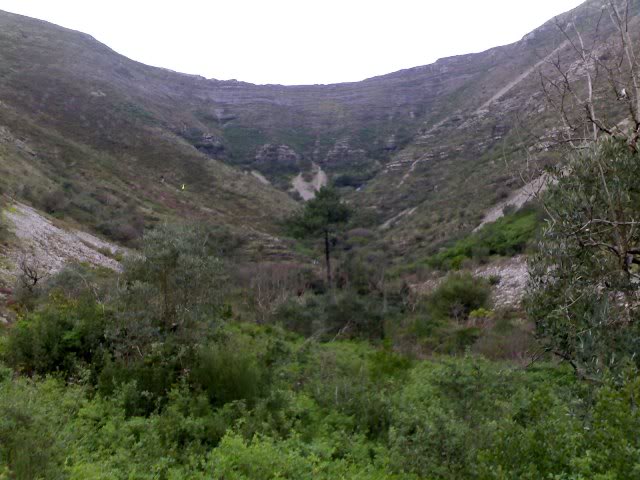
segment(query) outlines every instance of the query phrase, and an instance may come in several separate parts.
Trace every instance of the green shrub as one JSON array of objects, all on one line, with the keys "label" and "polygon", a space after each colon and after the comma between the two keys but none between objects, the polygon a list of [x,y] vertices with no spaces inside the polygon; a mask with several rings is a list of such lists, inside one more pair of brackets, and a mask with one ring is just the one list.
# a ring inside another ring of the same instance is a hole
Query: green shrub
[{"label": "green shrub", "polygon": [[339,428],[354,430],[369,437],[376,437],[385,434],[389,424],[390,402],[390,393],[405,381],[411,363],[406,359],[387,350],[373,351],[364,344],[356,344],[349,342],[335,342],[321,346],[305,363],[301,375],[305,385],[305,391],[322,408],[329,412],[336,412],[347,417],[341,419]]},{"label": "green shrub", "polygon": [[277,322],[281,323],[284,327],[307,337],[317,334],[322,339],[329,339],[334,338],[338,335],[342,338],[363,338],[374,340],[384,338],[384,324],[383,305],[381,299],[371,296],[360,295],[350,290],[341,291],[334,299],[331,294],[319,295],[310,295],[300,299],[291,299],[280,306],[274,316]]},{"label": "green shrub", "polygon": [[[193,365],[193,359],[181,357],[178,350],[170,345],[158,344],[152,352],[147,352],[144,358],[132,359],[117,359],[106,358],[97,378],[97,391],[102,395],[109,398],[117,396],[121,399],[121,404],[126,417],[147,416],[162,410],[166,404],[169,393],[174,386],[180,382],[183,374],[182,367]],[[187,356],[193,353],[187,351]]]},{"label": "green shrub", "polygon": [[143,357],[153,349],[154,344],[160,344],[169,340],[174,343],[189,348],[206,340],[222,322],[228,311],[222,300],[226,285],[223,265],[217,254],[217,246],[207,227],[187,225],[164,225],[146,233],[143,240],[142,255],[127,257],[117,300],[117,321],[109,331],[110,340],[114,345],[116,356],[123,359]]},{"label": "green shrub", "polygon": [[206,393],[212,405],[219,406],[237,400],[244,400],[249,404],[253,404],[255,400],[266,392],[268,385],[268,376],[263,366],[259,363],[255,353],[251,352],[247,346],[234,341],[226,343],[216,343],[203,348],[199,351],[195,367],[190,376],[190,380],[196,387]]},{"label": "green shrub", "polygon": [[60,382],[49,379],[44,381],[34,382],[24,379],[14,380],[7,378],[0,380],[0,468],[0,477],[19,480],[30,480],[39,478],[54,479],[66,479],[64,464],[73,440],[73,430],[70,425],[84,402],[84,393],[77,387],[64,385]]},{"label": "green shrub", "polygon": [[430,296],[427,303],[429,313],[436,319],[452,319],[460,322],[466,320],[472,311],[482,308],[487,308],[490,297],[490,289],[487,283],[484,279],[475,278],[470,273],[456,273],[448,276],[436,289]]},{"label": "green shrub", "polygon": [[72,301],[58,299],[56,303],[42,310],[28,315],[19,321],[9,332],[4,355],[6,362],[18,371],[30,374],[45,374],[59,372],[66,376],[78,373],[78,368],[90,365],[99,358],[104,348],[104,337],[106,316],[104,310],[92,300]]},{"label": "green shrub", "polygon": [[496,221],[486,225],[478,231],[458,241],[451,246],[428,258],[427,262],[430,266],[447,270],[460,268],[465,260],[470,259],[483,260],[493,255],[510,256],[523,252],[529,243],[533,239],[541,224],[540,214],[534,207],[526,207],[514,213],[509,213]]},{"label": "green shrub", "polygon": [[229,433],[223,440],[218,448],[213,453],[209,466],[214,477],[237,480],[264,479],[272,478],[298,480],[332,480],[338,478],[356,478],[366,480],[406,479],[411,480],[413,476],[391,474],[384,466],[377,466],[371,462],[369,449],[360,440],[350,445],[352,452],[344,456],[339,455],[329,439],[320,439],[309,445],[303,445],[297,437],[279,442],[269,437],[257,436],[248,442],[238,435]]},{"label": "green shrub", "polygon": [[[394,399],[392,409],[389,444],[391,463],[396,471],[414,472],[422,478],[456,479],[460,478],[523,478],[502,467],[502,460],[491,464],[497,475],[493,477],[484,473],[477,459],[484,458],[485,451],[500,451],[496,442],[498,432],[516,418],[519,413],[513,398],[537,398],[533,392],[555,391],[558,398],[569,396],[575,380],[569,371],[552,372],[545,368],[529,373],[474,357],[460,359],[443,359],[437,362],[422,362],[412,371],[410,380]],[[552,446],[557,439],[549,440],[543,436],[534,440],[542,452],[548,441]],[[546,424],[547,435],[555,435],[553,428]],[[559,463],[557,472],[561,472],[564,463]],[[515,465],[517,460],[509,459],[510,465]],[[552,459],[555,452],[545,452]],[[540,413],[544,415],[544,406],[540,405]],[[534,478],[552,478],[542,475]],[[518,443],[512,440],[514,449]]]},{"label": "green shrub", "polygon": [[280,324],[285,328],[291,331],[306,337],[311,337],[313,334],[321,329],[325,315],[324,308],[324,304],[319,297],[312,295],[300,298],[291,298],[278,307],[274,316],[276,322]]},{"label": "green shrub", "polygon": [[593,405],[585,411],[570,403],[549,386],[535,392],[521,391],[511,400],[513,413],[496,431],[496,439],[492,446],[479,453],[480,477],[492,479],[505,478],[505,473],[509,472],[510,478],[532,479],[551,478],[584,480],[593,479],[625,479],[637,478],[640,473],[640,439],[637,434],[640,423],[640,415],[634,401],[640,393],[640,381],[634,372],[622,385],[607,384],[593,392],[595,396]]}]

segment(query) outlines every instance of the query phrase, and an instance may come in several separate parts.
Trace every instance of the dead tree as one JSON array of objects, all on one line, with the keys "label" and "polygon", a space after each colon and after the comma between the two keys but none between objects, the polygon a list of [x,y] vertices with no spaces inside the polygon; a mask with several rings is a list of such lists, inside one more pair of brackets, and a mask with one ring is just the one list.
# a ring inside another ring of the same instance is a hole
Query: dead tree
[{"label": "dead tree", "polygon": [[260,264],[252,264],[243,266],[240,270],[241,281],[246,287],[250,295],[247,297],[258,315],[258,324],[267,322],[279,306],[295,295],[300,296],[307,290],[308,284],[299,265],[292,263],[262,263]]},{"label": "dead tree", "polygon": [[33,293],[39,283],[47,277],[49,276],[49,271],[33,256],[23,252],[20,256],[18,263],[18,268],[20,272],[19,279],[21,286],[30,293]]},{"label": "dead tree", "polygon": [[561,120],[563,128],[560,143],[567,144],[574,149],[586,148],[604,136],[624,140],[635,153],[639,150],[638,141],[640,137],[640,67],[634,43],[638,41],[638,33],[633,31],[638,18],[631,17],[631,0],[604,0],[598,11],[592,11],[582,18],[556,19],[555,24],[567,47],[556,55],[546,60],[546,66],[540,69],[541,88],[548,104]]}]

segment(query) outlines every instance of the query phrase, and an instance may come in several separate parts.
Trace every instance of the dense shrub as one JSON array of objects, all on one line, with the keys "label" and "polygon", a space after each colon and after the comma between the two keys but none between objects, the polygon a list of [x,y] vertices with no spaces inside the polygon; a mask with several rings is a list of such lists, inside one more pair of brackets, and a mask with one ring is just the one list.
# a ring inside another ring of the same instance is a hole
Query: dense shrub
[{"label": "dense shrub", "polygon": [[129,257],[125,263],[117,301],[117,321],[112,324],[108,332],[111,341],[114,345],[118,358],[125,359],[143,356],[157,345],[167,341],[188,347],[205,340],[222,320],[226,313],[223,303],[225,280],[224,268],[216,253],[216,243],[209,237],[207,227],[184,226],[162,226],[146,234],[143,240],[142,255]]},{"label": "dense shrub", "polygon": [[541,214],[533,207],[526,207],[516,212],[508,214],[494,222],[486,225],[477,232],[462,239],[427,259],[427,263],[432,267],[444,269],[459,269],[464,261],[468,259],[484,260],[492,255],[511,256],[523,252],[534,237],[541,224]]},{"label": "dense shrub", "polygon": [[286,328],[305,336],[315,335],[322,339],[329,339],[337,337],[346,338],[364,338],[373,340],[384,338],[384,326],[383,303],[382,299],[369,296],[359,295],[350,290],[344,290],[334,297],[330,294],[320,295],[310,295],[300,298],[291,299],[280,306],[274,316],[275,320]]},{"label": "dense shrub", "polygon": [[121,215],[116,218],[107,220],[97,225],[97,229],[106,236],[118,242],[126,244],[131,244],[142,237],[144,229],[144,218],[140,215],[135,213],[131,214]]},{"label": "dense shrub", "polygon": [[466,320],[471,312],[477,309],[484,308],[488,306],[490,295],[490,290],[489,286],[485,280],[474,277],[468,273],[455,273],[448,276],[436,289],[429,297],[427,306],[430,315],[436,319],[452,319],[460,322]]},{"label": "dense shrub", "polygon": [[248,346],[240,344],[236,341],[212,344],[200,349],[194,370],[190,375],[190,381],[200,390],[206,393],[212,405],[219,406],[237,400],[244,400],[251,405],[260,396],[266,394],[268,383],[268,376],[264,366],[259,363],[256,354],[248,350]]},{"label": "dense shrub", "polygon": [[0,365],[0,440],[0,478],[23,480],[30,480],[38,478],[55,479],[67,479],[64,464],[72,448],[71,426],[84,402],[84,396],[81,389],[73,386],[68,386],[53,380],[34,382],[25,379],[13,380],[6,368]]},{"label": "dense shrub", "polygon": [[51,190],[44,194],[40,200],[40,205],[44,211],[51,214],[58,213],[62,212],[67,207],[69,202],[65,194],[62,190]]},{"label": "dense shrub", "polygon": [[28,315],[19,321],[10,331],[7,341],[4,356],[7,363],[19,371],[29,374],[45,374],[59,372],[67,376],[78,373],[79,368],[88,366],[97,367],[97,356],[101,355],[104,349],[104,336],[107,313],[98,305],[89,299],[74,301],[59,299],[55,303],[42,310]]},{"label": "dense shrub", "polygon": [[[473,357],[411,362],[387,349],[377,350],[364,343],[338,342],[316,345],[294,339],[284,341],[283,332],[232,327],[222,353],[206,354],[253,367],[239,369],[227,364],[235,373],[227,375],[216,365],[212,391],[226,392],[227,404],[217,396],[213,406],[207,392],[194,390],[188,375],[176,380],[163,396],[164,408],[138,416],[131,400],[152,392],[127,382],[105,396],[87,386],[51,380],[15,378],[10,370],[0,367],[0,473],[9,478],[247,478],[357,478],[524,479],[550,478],[584,480],[595,478],[635,478],[640,470],[640,415],[634,401],[640,396],[640,381],[633,371],[620,383],[593,387],[579,382],[569,369],[543,364],[526,370]],[[272,378],[252,401],[237,400],[253,390],[244,380],[244,394],[229,383],[232,377],[257,378],[250,370],[263,370],[269,364]]]}]

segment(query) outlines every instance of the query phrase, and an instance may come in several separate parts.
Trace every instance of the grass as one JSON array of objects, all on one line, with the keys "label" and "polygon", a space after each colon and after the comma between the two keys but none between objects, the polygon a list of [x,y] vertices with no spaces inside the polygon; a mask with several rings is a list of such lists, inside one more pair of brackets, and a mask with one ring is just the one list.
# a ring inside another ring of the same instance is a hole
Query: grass
[{"label": "grass", "polygon": [[512,256],[524,252],[527,246],[536,233],[540,225],[540,213],[532,206],[519,211],[509,214],[492,223],[486,225],[480,230],[458,241],[427,259],[427,264],[432,267],[446,270],[459,268],[466,259],[484,259],[494,255],[505,256]]}]

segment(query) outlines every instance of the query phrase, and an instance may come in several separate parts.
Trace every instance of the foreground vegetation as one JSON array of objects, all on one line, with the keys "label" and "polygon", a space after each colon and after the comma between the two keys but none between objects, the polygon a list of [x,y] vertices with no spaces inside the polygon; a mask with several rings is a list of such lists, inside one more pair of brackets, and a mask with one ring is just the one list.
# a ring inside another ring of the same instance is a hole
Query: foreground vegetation
[{"label": "foreground vegetation", "polygon": [[[230,325],[219,332],[216,342],[200,346],[191,364],[174,356],[150,359],[116,367],[107,363],[98,374],[90,364],[78,364],[74,376],[65,383],[59,373],[36,378],[17,377],[7,368],[2,368],[0,446],[5,478],[219,478],[256,479],[279,478],[501,478],[621,479],[636,478],[640,470],[639,416],[634,399],[640,395],[639,379],[630,377],[622,387],[608,383],[594,390],[577,381],[571,370],[543,364],[525,370],[471,356],[411,362],[386,350],[347,341],[316,345],[273,328]],[[172,383],[162,379],[168,370],[176,373]],[[120,381],[113,383],[113,371],[120,370]],[[65,315],[73,317],[75,310],[65,307]]]},{"label": "foreground vegetation", "polygon": [[[402,288],[378,297],[374,286],[361,280],[364,266],[343,261],[340,277],[345,283],[330,294],[321,283],[299,297],[269,305],[264,282],[254,289],[263,272],[251,270],[248,298],[235,287],[243,282],[226,258],[233,255],[216,231],[203,227],[164,226],[146,234],[141,257],[129,257],[121,275],[71,265],[39,289],[16,293],[21,319],[1,336],[0,399],[0,478],[141,479],[215,478],[224,479],[318,478],[487,479],[633,479],[640,471],[640,416],[634,402],[640,394],[640,382],[632,369],[593,385],[580,380],[570,367],[541,360],[527,367],[504,360],[491,361],[472,353],[469,322],[489,313],[487,286],[465,274],[452,275],[422,305],[403,309]],[[409,330],[435,344],[446,344],[447,338],[468,339],[451,345],[448,357],[432,353],[427,361],[399,352],[398,318],[417,318]],[[286,272],[275,282],[291,289],[292,278],[304,278],[305,272]]]}]

